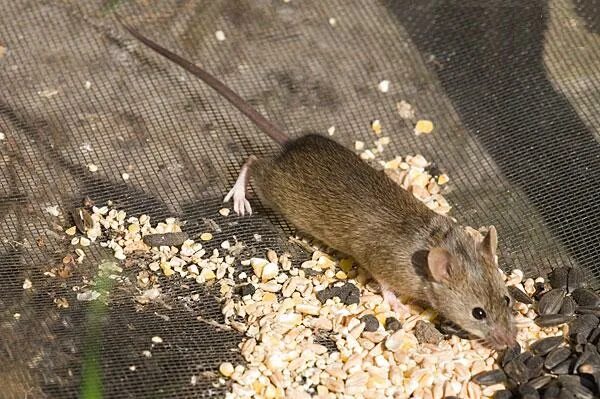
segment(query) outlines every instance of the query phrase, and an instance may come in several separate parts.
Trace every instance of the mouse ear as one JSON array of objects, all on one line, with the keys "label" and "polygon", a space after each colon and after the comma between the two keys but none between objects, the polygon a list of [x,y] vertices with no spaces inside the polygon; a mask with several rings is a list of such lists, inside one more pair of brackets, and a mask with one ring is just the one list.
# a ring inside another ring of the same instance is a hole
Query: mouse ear
[{"label": "mouse ear", "polygon": [[427,258],[427,262],[430,274],[436,282],[441,282],[449,280],[450,276],[450,265],[451,257],[450,253],[446,250],[438,247],[433,247],[429,252]]},{"label": "mouse ear", "polygon": [[493,263],[495,263],[496,255],[496,251],[498,242],[497,238],[497,234],[496,230],[494,226],[490,226],[488,232],[481,243],[481,247],[484,255]]}]

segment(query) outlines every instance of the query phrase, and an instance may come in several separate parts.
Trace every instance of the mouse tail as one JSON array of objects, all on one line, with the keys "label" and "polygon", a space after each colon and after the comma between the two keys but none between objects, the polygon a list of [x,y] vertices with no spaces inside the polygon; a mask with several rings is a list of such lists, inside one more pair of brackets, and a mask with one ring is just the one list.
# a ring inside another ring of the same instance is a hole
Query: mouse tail
[{"label": "mouse tail", "polygon": [[219,80],[193,63],[166,49],[149,39],[145,37],[122,21],[118,15],[115,16],[117,20],[132,36],[164,57],[178,65],[194,75],[207,84],[226,99],[261,129],[265,133],[281,146],[284,146],[289,141],[289,137],[280,129],[257,111],[236,93]]}]

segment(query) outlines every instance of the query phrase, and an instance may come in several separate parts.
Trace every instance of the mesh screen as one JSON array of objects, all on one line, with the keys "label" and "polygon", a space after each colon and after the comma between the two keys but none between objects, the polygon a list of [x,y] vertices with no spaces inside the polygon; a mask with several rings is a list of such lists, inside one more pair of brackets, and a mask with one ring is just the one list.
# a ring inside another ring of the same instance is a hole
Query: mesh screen
[{"label": "mesh screen", "polygon": [[[597,143],[600,50],[598,1],[460,1],[454,5],[435,1],[224,1],[6,1],[0,1],[0,44],[6,50],[0,59],[0,214],[0,373],[4,397],[77,397],[80,388],[81,372],[90,331],[99,330],[98,347],[105,397],[221,397],[225,389],[212,387],[220,361],[241,361],[236,349],[241,335],[212,326],[222,318],[214,287],[164,283],[165,303],[138,307],[127,284],[111,293],[110,305],[99,321],[89,317],[91,304],[77,301],[71,288],[91,273],[107,251],[97,246],[88,247],[86,260],[66,282],[49,278],[43,274],[60,261],[71,245],[57,227],[73,225],[69,211],[87,195],[99,204],[111,200],[130,215],[149,214],[154,220],[172,216],[187,222],[184,230],[194,236],[217,224],[214,243],[234,236],[247,244],[250,255],[268,248],[292,250],[287,239],[293,229],[253,199],[253,216],[221,218],[217,212],[244,159],[250,154],[273,155],[276,149],[269,139],[209,88],[134,41],[110,16],[116,11],[146,35],[211,71],[294,137],[311,130],[324,134],[335,125],[334,139],[350,147],[355,140],[373,141],[370,121],[378,118],[391,141],[384,156],[420,153],[450,175],[452,214],[462,223],[474,226],[495,224],[499,230],[501,266],[542,275],[557,265],[581,265],[598,288],[600,189],[595,179],[600,173],[600,148]],[[413,105],[418,117],[434,121],[434,134],[414,136],[412,125],[399,117],[395,104],[403,99]],[[141,357],[155,334],[162,336],[167,344],[153,348],[151,359]],[[68,297],[71,307],[58,310],[53,299]],[[389,93],[377,91],[377,83],[385,78],[391,82]],[[44,208],[58,204],[59,217],[51,216]],[[25,278],[32,280],[33,290],[22,290]],[[217,29],[226,33],[224,42],[215,39]],[[91,173],[85,165],[98,164],[99,172]],[[136,267],[125,270],[135,282]],[[189,384],[191,375],[199,376],[196,385]]]}]

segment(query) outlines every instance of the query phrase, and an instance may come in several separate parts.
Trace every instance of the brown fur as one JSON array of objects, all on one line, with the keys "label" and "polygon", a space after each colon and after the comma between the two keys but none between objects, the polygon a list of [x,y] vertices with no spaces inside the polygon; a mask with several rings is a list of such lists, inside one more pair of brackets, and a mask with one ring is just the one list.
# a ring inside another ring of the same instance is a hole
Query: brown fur
[{"label": "brown fur", "polygon": [[[288,144],[281,155],[272,160],[262,160],[252,166],[252,174],[256,191],[263,202],[279,212],[296,227],[328,245],[351,256],[377,280],[384,283],[397,294],[428,302],[446,317],[471,333],[485,339],[493,329],[512,330],[510,311],[503,297],[508,294],[494,262],[465,230],[445,216],[436,214],[381,172],[370,167],[351,151],[329,139],[318,135],[306,135]],[[432,279],[427,266],[426,253],[432,247],[445,248],[452,257],[448,282],[439,283]],[[475,320],[472,314],[473,307],[482,307],[489,316],[483,321]]]}]

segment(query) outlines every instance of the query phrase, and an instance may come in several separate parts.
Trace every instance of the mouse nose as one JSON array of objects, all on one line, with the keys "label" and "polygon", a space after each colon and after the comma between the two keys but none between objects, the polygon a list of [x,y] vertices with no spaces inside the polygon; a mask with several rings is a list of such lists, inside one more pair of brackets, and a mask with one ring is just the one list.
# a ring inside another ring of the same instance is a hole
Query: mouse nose
[{"label": "mouse nose", "polygon": [[495,329],[490,335],[490,340],[492,344],[496,349],[501,350],[515,346],[517,344],[516,337],[516,331],[510,331],[502,329]]}]

